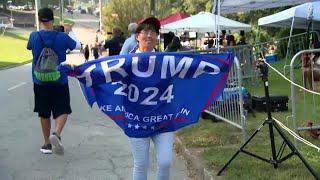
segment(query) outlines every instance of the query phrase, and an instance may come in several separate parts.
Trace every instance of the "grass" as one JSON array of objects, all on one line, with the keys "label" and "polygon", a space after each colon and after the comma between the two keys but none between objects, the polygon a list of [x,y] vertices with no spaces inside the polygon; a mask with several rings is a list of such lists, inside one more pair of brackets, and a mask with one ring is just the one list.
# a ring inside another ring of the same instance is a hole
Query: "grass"
[{"label": "grass", "polygon": [[[56,16],[54,16],[54,25],[60,25],[60,17]],[[75,22],[69,19],[65,18],[64,19],[64,23],[72,24],[72,26]]]},{"label": "grass", "polygon": [[[32,56],[31,51],[27,50],[26,48],[28,40],[28,34],[24,34],[16,33],[5,31],[5,32],[2,37],[2,31],[0,31],[0,44],[2,44],[1,48],[0,49],[0,68],[4,68],[5,67],[14,65],[28,61],[32,60]],[[60,24],[60,18],[56,16],[54,21],[56,25]],[[64,19],[64,22],[67,23],[74,24],[74,21],[73,21],[69,19]]]},{"label": "grass", "polygon": [[[0,49],[0,68],[17,64],[32,60],[32,56],[31,51],[30,51],[26,49],[28,38],[28,34],[20,34],[9,32],[6,31],[2,37],[1,35],[0,38],[0,44],[2,44],[1,48]],[[0,30],[1,34],[2,35],[2,33]]]},{"label": "grass", "polygon": [[[207,119],[200,119],[197,124],[186,127],[176,133],[190,149],[195,151],[202,150],[201,155],[208,167],[214,170],[219,171],[242,145],[242,139],[241,130],[236,128],[229,124],[222,122],[215,123]],[[242,153],[240,153],[232,162],[223,173],[224,179],[229,179],[248,180],[252,179],[269,180],[314,179],[314,178],[296,155],[281,163],[277,169],[274,169],[272,165],[265,162]],[[286,124],[286,118],[292,114],[291,109],[291,100],[290,83],[285,80],[269,68],[269,88],[270,94],[285,94],[289,96],[289,112],[272,112],[273,117]],[[271,150],[268,126],[264,126],[260,132],[255,137],[246,147],[247,151],[257,154],[267,159],[271,158]],[[306,108],[304,106],[304,100],[302,91],[297,88],[296,104],[297,108],[298,125],[302,125],[305,121],[314,121],[319,118],[319,115],[314,115],[313,110],[312,95],[306,95]],[[300,143],[299,149],[301,153],[311,165],[316,172],[320,175],[320,165],[319,161],[320,155],[316,150],[304,144]],[[256,118],[249,114],[246,121],[247,128],[246,130],[248,135],[251,135],[266,118],[266,113],[256,112]],[[263,85],[260,78],[253,87],[246,87],[249,92],[254,95],[264,95]],[[301,69],[295,69],[295,77],[298,84],[302,84],[302,76]],[[300,132],[302,136],[317,146],[320,146],[320,141],[312,139],[304,132]],[[279,61],[270,65],[283,72],[284,61]],[[276,146],[278,150],[282,142],[280,137],[276,132]],[[293,130],[293,123],[289,120],[289,128]],[[284,156],[290,151],[287,146]],[[291,141],[293,142],[293,137],[288,135]],[[316,112],[318,112],[320,107],[316,107]],[[316,97],[318,103],[320,98]],[[304,109],[306,109],[306,113],[304,113]]]}]

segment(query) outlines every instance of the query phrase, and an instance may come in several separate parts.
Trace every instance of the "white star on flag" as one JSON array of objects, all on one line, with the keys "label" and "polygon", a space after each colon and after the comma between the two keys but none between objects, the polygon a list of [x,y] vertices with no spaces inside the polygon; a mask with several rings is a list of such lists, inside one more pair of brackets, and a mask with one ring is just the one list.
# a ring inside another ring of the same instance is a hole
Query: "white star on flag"
[{"label": "white star on flag", "polygon": [[150,128],[154,130],[156,128],[153,126]]},{"label": "white star on flag", "polygon": [[132,126],[129,122],[128,127],[129,128],[133,127]]},{"label": "white star on flag", "polygon": [[135,125],[135,129],[139,129],[140,126],[137,124]]},{"label": "white star on flag", "polygon": [[141,128],[146,129],[147,129],[147,126],[144,126]]}]

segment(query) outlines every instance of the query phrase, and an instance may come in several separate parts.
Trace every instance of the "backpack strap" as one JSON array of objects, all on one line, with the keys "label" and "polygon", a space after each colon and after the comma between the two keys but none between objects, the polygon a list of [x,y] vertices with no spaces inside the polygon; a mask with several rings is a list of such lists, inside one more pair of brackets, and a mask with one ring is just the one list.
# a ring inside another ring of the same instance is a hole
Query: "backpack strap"
[{"label": "backpack strap", "polygon": [[134,53],[138,50],[138,46],[135,46],[129,53],[129,54]]},{"label": "backpack strap", "polygon": [[42,46],[47,47],[45,48],[52,47],[53,47],[54,44],[57,36],[58,34],[58,32],[55,33],[54,38],[53,38],[51,43],[50,44],[52,45],[48,46],[44,43],[44,42],[43,38],[41,36],[39,31],[37,32],[40,38],[40,39]]},{"label": "backpack strap", "polygon": [[49,47],[53,47],[54,43],[55,45],[56,38],[59,33],[60,32],[56,32],[56,35],[55,33],[53,40],[52,38],[51,46]]},{"label": "backpack strap", "polygon": [[47,47],[44,42],[43,38],[41,36],[39,30],[37,33],[40,38],[40,39],[42,46]]}]

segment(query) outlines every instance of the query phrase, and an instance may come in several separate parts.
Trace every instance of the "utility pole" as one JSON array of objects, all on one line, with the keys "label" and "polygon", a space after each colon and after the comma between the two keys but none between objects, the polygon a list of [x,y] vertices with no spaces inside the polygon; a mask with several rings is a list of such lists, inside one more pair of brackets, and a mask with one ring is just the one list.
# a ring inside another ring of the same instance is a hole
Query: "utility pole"
[{"label": "utility pole", "polygon": [[99,12],[100,10],[99,15],[99,29],[101,33],[102,31],[102,0],[99,0]]},{"label": "utility pole", "polygon": [[155,16],[155,0],[150,0],[150,14],[151,16]]},{"label": "utility pole", "polygon": [[[36,23],[35,21],[37,30],[38,32],[40,29],[40,27],[38,17],[38,13],[39,9],[41,6],[41,1],[39,0],[35,0],[35,19]],[[11,11],[11,18],[13,21],[12,16],[12,8]]]},{"label": "utility pole", "polygon": [[61,0],[59,1],[60,5],[60,24],[63,24],[64,22],[63,16],[64,8],[64,4],[63,0]]}]

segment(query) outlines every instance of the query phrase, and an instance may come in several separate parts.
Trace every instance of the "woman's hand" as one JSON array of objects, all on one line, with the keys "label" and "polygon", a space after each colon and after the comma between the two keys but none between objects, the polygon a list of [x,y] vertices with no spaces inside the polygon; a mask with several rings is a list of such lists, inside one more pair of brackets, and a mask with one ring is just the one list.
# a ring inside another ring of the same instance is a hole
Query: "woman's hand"
[{"label": "woman's hand", "polygon": [[69,66],[71,69],[75,69],[74,68],[75,65],[69,62],[63,62],[64,67],[65,66]]}]

